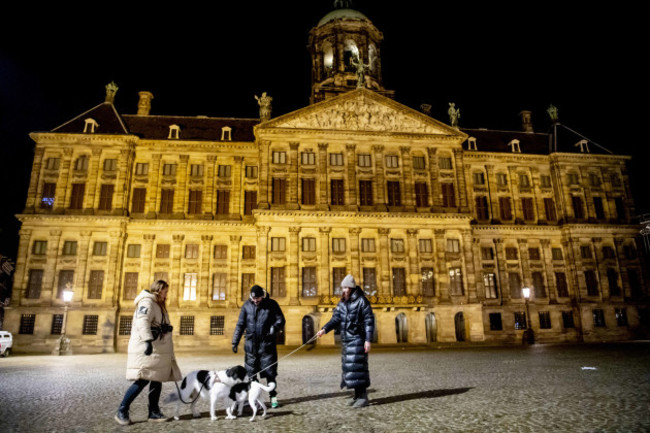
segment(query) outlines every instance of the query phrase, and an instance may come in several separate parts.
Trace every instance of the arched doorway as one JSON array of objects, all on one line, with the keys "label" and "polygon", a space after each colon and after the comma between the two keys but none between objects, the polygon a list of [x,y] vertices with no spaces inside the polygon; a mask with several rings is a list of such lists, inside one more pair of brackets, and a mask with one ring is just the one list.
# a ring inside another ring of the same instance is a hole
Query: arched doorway
[{"label": "arched doorway", "polygon": [[408,334],[407,319],[405,313],[401,313],[396,316],[395,321],[397,343],[408,343]]},{"label": "arched doorway", "polygon": [[428,343],[435,342],[437,341],[437,325],[435,316],[432,312],[427,314],[425,318],[426,337]]},{"label": "arched doorway", "polygon": [[315,328],[316,326],[314,317],[310,315],[305,315],[302,320],[302,343],[304,344],[314,337],[315,333]]},{"label": "arched doorway", "polygon": [[455,326],[456,340],[459,341],[465,341],[466,338],[465,333],[465,323],[464,316],[462,312],[458,312],[455,316],[454,323],[455,321]]}]

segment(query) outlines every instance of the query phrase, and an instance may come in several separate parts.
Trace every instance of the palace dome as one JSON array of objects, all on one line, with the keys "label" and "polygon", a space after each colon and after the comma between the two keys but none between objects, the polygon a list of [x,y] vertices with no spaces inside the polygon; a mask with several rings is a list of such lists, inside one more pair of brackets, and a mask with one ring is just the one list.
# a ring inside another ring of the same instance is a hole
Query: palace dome
[{"label": "palace dome", "polygon": [[365,15],[358,11],[348,8],[343,9],[337,9],[330,12],[321,19],[316,27],[320,27],[331,21],[339,19],[345,19],[364,20],[371,22]]}]

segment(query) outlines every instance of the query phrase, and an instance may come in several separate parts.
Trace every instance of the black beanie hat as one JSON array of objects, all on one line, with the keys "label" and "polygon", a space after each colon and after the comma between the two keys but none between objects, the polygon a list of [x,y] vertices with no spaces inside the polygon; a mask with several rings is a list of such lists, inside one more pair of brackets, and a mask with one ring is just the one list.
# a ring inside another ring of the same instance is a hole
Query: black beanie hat
[{"label": "black beanie hat", "polygon": [[254,297],[263,297],[265,293],[263,288],[262,287],[258,285],[254,285],[251,289],[251,296]]}]

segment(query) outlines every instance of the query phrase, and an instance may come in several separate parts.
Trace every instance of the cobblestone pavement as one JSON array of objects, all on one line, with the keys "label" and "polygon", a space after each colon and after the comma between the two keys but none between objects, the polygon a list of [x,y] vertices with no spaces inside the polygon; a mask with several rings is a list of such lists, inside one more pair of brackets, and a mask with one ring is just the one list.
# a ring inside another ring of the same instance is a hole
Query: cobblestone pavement
[{"label": "cobblestone pavement", "polygon": [[[129,383],[124,379],[126,354],[51,356],[16,356],[0,359],[0,432],[205,432],[222,431],[245,432],[623,432],[650,432],[650,342],[622,344],[569,346],[536,345],[528,348],[420,348],[401,350],[397,348],[373,348],[370,359],[372,385],[370,391],[371,407],[353,410],[345,405],[351,392],[339,390],[340,356],[336,349],[302,350],[281,362],[279,370],[279,397],[282,407],[269,409],[267,419],[259,417],[251,424],[247,416],[226,421],[221,409],[218,421],[210,421],[207,402],[199,403],[203,417],[193,420],[187,407],[181,420],[154,424],[146,422],[146,396],[139,396],[131,409],[132,426],[121,427],[113,421],[114,413]],[[180,366],[185,374],[195,369],[219,369],[243,363],[243,354],[178,354]],[[163,397],[175,388],[171,382],[163,386]],[[164,411],[171,416],[175,407],[165,406]]]}]

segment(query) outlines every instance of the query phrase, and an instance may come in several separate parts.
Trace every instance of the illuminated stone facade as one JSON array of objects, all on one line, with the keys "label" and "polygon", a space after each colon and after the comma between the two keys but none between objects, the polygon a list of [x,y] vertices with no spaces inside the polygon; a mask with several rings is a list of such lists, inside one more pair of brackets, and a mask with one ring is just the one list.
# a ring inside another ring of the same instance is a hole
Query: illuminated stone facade
[{"label": "illuminated stone facade", "polygon": [[[75,352],[125,351],[136,294],[160,277],[170,282],[169,307],[177,348],[228,349],[240,308],[254,282],[264,286],[282,307],[288,322],[281,340],[290,345],[300,344],[329,319],[338,298],[338,281],[352,272],[371,300],[377,321],[377,343],[486,342],[520,342],[529,318],[538,342],[615,340],[634,337],[648,311],[641,259],[626,167],[629,157],[579,151],[549,151],[551,135],[534,133],[526,122],[523,132],[459,130],[394,101],[380,85],[378,44],[382,39],[367,19],[338,11],[312,31],[314,70],[328,55],[346,57],[334,47],[324,51],[322,41],[341,32],[366,28],[374,38],[375,74],[360,88],[350,89],[350,79],[320,83],[328,73],[313,72],[312,105],[269,121],[149,115],[152,94],[142,91],[137,115],[119,115],[111,99],[48,133],[32,133],[37,148],[22,225],[12,301],[6,312],[6,328],[14,333],[16,350],[50,352],[60,335],[64,307],[60,293],[69,281],[75,293],[68,313],[67,332]],[[520,292],[531,286],[530,318]],[[361,57],[370,58],[368,43],[358,51]],[[335,344],[335,335],[329,334],[319,344]]]}]

